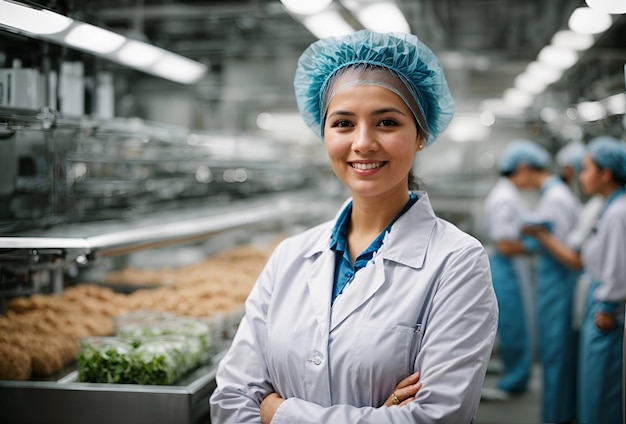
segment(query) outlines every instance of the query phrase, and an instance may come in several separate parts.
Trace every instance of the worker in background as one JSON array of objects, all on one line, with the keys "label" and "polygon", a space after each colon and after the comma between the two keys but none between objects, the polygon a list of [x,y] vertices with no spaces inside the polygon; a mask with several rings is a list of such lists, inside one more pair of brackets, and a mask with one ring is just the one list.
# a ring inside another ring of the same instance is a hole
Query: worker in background
[{"label": "worker in background", "polygon": [[[578,195],[581,200],[586,200],[580,211],[578,219],[574,227],[568,234],[566,238],[566,244],[578,250],[595,225],[605,201],[603,195],[597,194],[590,197],[581,192],[579,178],[582,167],[583,158],[586,152],[586,146],[581,141],[571,141],[558,151],[556,155],[556,161],[559,167],[561,177]],[[583,270],[578,276],[575,289],[572,322],[572,326],[575,331],[579,331],[582,323],[588,291],[591,281],[589,274]]]},{"label": "worker in background", "polygon": [[488,237],[493,246],[490,258],[493,282],[500,312],[498,333],[499,339],[499,349],[503,367],[503,373],[496,389],[483,388],[483,400],[505,400],[513,394],[521,394],[527,390],[530,376],[533,351],[533,335],[532,279],[530,263],[527,253],[529,248],[522,243],[521,232],[524,220],[530,215],[530,209],[520,190],[531,188],[531,168],[544,168],[550,163],[550,157],[545,151],[537,148],[535,143],[529,140],[519,139],[510,142],[505,148],[498,159],[498,166],[501,176],[486,198],[484,206],[484,218]]},{"label": "worker in background", "polygon": [[585,150],[585,144],[578,140],[568,142],[555,154],[555,160],[558,167],[559,176],[572,190],[577,196],[581,196],[578,180],[578,176],[582,168],[582,160]]},{"label": "worker in background", "polygon": [[583,162],[583,169],[579,178],[583,191],[589,196],[600,194],[605,201],[596,225],[584,242],[580,250],[561,242],[542,226],[528,226],[523,231],[533,236],[556,257],[573,269],[585,269],[592,278],[585,315],[580,335],[578,407],[577,422],[583,424],[623,424],[623,414],[622,393],[624,389],[623,364],[624,304],[626,300],[626,262],[624,258],[626,247],[626,143],[611,137],[604,136],[593,139],[589,144]]},{"label": "worker in background", "polygon": [[[569,423],[574,421],[576,413],[576,399],[578,332],[572,327],[572,317],[576,282],[579,274],[555,258],[549,250],[539,248],[536,269],[536,314],[538,346],[542,368],[542,390],[541,417],[543,423]],[[567,184],[559,176],[551,174],[547,167],[539,165],[529,168],[531,187],[540,191],[540,196],[533,218],[534,224],[544,226],[554,237],[563,242],[576,224],[581,207],[580,201]],[[549,157],[549,152],[536,142],[532,148],[543,157]],[[575,161],[571,161],[568,167],[572,173],[569,178],[575,177]],[[557,161],[565,162],[564,157],[557,154]]]}]

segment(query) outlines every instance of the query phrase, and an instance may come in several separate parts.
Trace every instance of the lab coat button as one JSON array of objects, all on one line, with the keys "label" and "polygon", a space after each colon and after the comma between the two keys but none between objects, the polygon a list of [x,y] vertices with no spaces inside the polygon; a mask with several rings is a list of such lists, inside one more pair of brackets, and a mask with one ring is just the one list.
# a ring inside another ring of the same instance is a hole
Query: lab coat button
[{"label": "lab coat button", "polygon": [[320,365],[322,361],[322,359],[321,355],[318,354],[314,356],[313,363],[316,365]]}]

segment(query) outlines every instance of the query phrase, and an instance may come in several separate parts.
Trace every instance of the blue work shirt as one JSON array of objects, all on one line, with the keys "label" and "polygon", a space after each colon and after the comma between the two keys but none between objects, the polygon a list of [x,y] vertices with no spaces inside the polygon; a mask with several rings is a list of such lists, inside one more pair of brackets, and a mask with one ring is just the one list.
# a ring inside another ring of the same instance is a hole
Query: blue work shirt
[{"label": "blue work shirt", "polygon": [[333,303],[343,290],[352,280],[357,271],[364,267],[382,245],[384,237],[391,229],[392,225],[417,201],[417,195],[411,192],[409,200],[405,206],[392,221],[355,260],[353,267],[349,252],[347,238],[349,219],[352,209],[352,201],[347,205],[341,213],[337,220],[332,233],[330,248],[336,253],[332,301]]}]

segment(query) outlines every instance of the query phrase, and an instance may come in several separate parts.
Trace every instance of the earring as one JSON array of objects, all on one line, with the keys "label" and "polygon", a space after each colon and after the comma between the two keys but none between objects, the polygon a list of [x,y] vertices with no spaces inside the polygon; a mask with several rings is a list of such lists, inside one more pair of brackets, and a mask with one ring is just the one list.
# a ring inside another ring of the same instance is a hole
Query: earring
[{"label": "earring", "polygon": [[421,151],[424,147],[424,145],[420,144],[418,146],[418,150]]}]

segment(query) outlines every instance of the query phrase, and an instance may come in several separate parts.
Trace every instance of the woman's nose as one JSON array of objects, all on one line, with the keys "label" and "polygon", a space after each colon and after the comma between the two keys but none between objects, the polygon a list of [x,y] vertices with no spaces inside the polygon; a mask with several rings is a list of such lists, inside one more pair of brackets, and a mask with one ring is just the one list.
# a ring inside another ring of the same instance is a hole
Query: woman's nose
[{"label": "woman's nose", "polygon": [[354,133],[354,139],[352,145],[353,151],[363,153],[377,150],[378,144],[375,131],[368,127],[363,125],[357,127],[356,131]]}]

